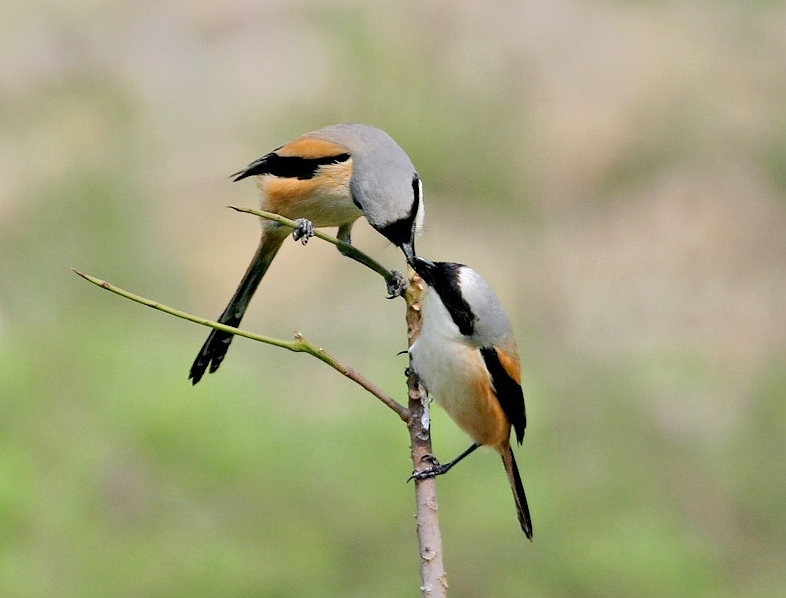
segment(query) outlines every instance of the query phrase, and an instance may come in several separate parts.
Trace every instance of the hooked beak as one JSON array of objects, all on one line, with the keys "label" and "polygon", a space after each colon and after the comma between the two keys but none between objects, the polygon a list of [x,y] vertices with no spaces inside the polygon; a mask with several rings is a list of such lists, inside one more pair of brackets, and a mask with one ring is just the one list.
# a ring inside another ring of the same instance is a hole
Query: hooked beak
[{"label": "hooked beak", "polygon": [[414,266],[414,261],[416,257],[414,246],[414,240],[410,240],[402,244],[401,248],[405,255],[407,262]]},{"label": "hooked beak", "polygon": [[418,256],[414,256],[410,263],[415,271],[427,284],[431,285],[433,280],[433,275],[436,268],[436,264],[424,258]]}]

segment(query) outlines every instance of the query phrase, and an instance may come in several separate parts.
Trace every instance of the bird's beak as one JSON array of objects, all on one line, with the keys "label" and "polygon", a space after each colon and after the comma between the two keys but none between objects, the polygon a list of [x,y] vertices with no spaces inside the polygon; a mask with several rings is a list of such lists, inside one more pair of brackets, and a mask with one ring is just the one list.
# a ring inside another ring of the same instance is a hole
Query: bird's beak
[{"label": "bird's beak", "polygon": [[413,268],[427,284],[431,284],[433,278],[433,274],[436,268],[436,264],[424,258],[418,256],[414,256],[411,262]]},{"label": "bird's beak", "polygon": [[401,248],[404,253],[408,263],[414,266],[414,261],[416,257],[414,246],[414,240],[402,243]]}]

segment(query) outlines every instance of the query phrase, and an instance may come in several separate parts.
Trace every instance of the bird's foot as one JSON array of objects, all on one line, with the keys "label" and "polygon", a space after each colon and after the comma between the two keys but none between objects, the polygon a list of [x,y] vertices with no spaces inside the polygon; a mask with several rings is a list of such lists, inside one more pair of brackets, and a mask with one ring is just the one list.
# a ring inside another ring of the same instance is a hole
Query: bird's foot
[{"label": "bird's foot", "polygon": [[303,218],[299,218],[295,220],[298,224],[298,228],[294,229],[292,236],[295,241],[301,241],[302,245],[306,245],[309,239],[314,236],[314,228],[313,224],[310,220]]},{"label": "bird's foot", "polygon": [[433,454],[426,454],[421,458],[421,462],[427,462],[431,463],[431,467],[418,471],[414,471],[407,481],[414,480],[421,480],[435,477],[443,474],[450,470],[454,463],[452,462],[444,464],[441,464]]},{"label": "bird's foot", "polygon": [[390,276],[387,281],[387,285],[388,299],[392,299],[401,296],[408,287],[407,279],[397,270],[392,270]]}]

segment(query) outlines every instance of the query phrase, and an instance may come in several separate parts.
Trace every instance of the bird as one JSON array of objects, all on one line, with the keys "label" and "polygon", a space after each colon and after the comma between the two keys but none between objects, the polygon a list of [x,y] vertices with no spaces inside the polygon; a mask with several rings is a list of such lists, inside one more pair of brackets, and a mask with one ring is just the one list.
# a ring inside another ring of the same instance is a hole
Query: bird
[{"label": "bird", "polygon": [[[419,175],[408,155],[390,135],[376,127],[360,124],[335,124],[304,134],[268,153],[232,175],[234,182],[254,176],[261,195],[261,209],[298,221],[299,226],[293,233],[294,238],[305,243],[313,233],[313,227],[338,227],[337,238],[351,243],[351,229],[357,219],[364,215],[372,227],[401,249],[408,261],[415,257],[414,239],[424,220],[423,186]],[[235,327],[239,325],[253,295],[291,229],[274,221],[263,220],[261,238],[253,258],[232,298],[218,319],[220,323]],[[214,373],[223,361],[233,338],[233,334],[213,329],[201,348],[189,372],[189,378],[195,386],[207,370]],[[387,284],[390,297],[399,295],[406,286],[405,278],[395,271]]]},{"label": "bird", "polygon": [[453,421],[471,437],[473,444],[451,462],[442,464],[432,455],[425,457],[433,464],[426,469],[413,473],[412,479],[424,479],[443,474],[482,445],[489,446],[500,454],[513,492],[519,523],[526,537],[532,541],[533,529],[527,500],[510,441],[512,428],[519,445],[523,442],[526,424],[524,396],[521,385],[521,369],[517,346],[508,317],[499,299],[487,282],[474,270],[466,265],[449,262],[432,262],[417,255],[410,264],[426,285],[421,304],[421,332],[409,349],[410,365],[429,394],[446,411]]}]

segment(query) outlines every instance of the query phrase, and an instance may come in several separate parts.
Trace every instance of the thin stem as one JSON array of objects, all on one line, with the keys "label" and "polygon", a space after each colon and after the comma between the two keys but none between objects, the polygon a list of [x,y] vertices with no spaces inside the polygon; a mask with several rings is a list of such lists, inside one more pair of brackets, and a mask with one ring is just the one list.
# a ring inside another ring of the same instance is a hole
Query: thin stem
[{"label": "thin stem", "polygon": [[71,268],[76,274],[101,288],[141,304],[174,316],[183,319],[228,333],[282,348],[294,352],[300,352],[312,355],[361,386],[398,414],[403,421],[408,422],[411,416],[409,410],[391,397],[353,368],[347,365],[321,348],[305,339],[302,334],[296,331],[294,340],[288,341],[272,337],[257,334],[196,316],[124,290],[105,281]]},{"label": "thin stem", "polygon": [[[366,266],[381,275],[388,284],[394,277],[394,273],[389,270],[372,258],[349,243],[316,230],[314,230],[314,237],[333,244],[340,250],[342,254]],[[246,213],[277,222],[295,229],[299,227],[299,223],[295,221],[274,213],[248,208],[232,206],[227,206],[235,211]]]}]

